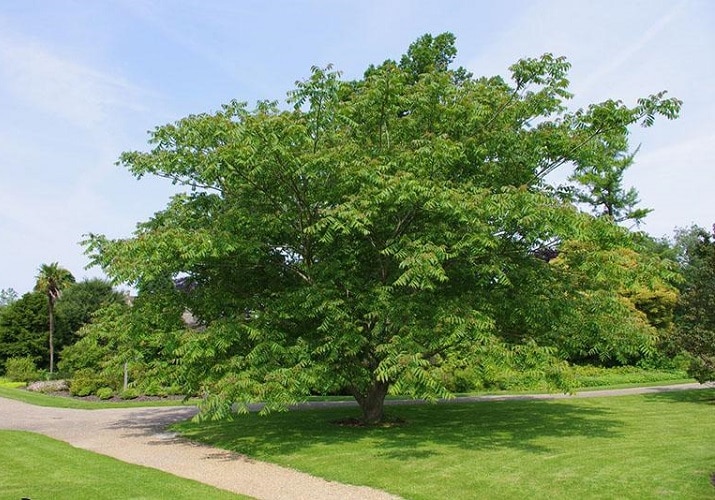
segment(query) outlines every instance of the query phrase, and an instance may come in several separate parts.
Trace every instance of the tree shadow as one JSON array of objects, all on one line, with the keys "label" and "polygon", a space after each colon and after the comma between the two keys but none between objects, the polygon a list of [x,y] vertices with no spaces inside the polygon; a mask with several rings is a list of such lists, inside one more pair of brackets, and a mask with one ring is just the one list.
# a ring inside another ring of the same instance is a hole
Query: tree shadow
[{"label": "tree shadow", "polygon": [[390,407],[387,412],[394,417],[404,419],[406,423],[400,426],[360,428],[338,426],[330,422],[350,415],[346,409],[322,409],[296,411],[262,417],[251,415],[237,417],[232,422],[193,424],[188,423],[178,424],[178,428],[187,432],[187,437],[205,442],[257,458],[292,454],[306,448],[335,445],[359,447],[363,445],[369,447],[371,455],[398,460],[418,460],[427,459],[436,454],[446,453],[450,447],[461,449],[488,449],[511,448],[534,453],[541,453],[550,451],[541,438],[576,437],[599,438],[611,438],[620,436],[619,428],[623,425],[612,410],[597,404],[574,404],[569,401],[499,401],[484,403],[444,404]]},{"label": "tree shadow", "polygon": [[145,436],[151,436],[156,437],[157,444],[175,441],[180,439],[175,434],[166,432],[167,427],[175,423],[187,420],[191,418],[197,413],[197,408],[190,406],[175,407],[138,408],[135,410],[125,412],[121,417],[106,427],[113,429],[120,429],[126,431],[126,434],[134,437]]},{"label": "tree shadow", "polygon": [[680,391],[667,391],[655,392],[643,395],[645,400],[651,402],[693,403],[696,404],[711,405],[715,406],[715,387],[710,386],[706,388]]}]

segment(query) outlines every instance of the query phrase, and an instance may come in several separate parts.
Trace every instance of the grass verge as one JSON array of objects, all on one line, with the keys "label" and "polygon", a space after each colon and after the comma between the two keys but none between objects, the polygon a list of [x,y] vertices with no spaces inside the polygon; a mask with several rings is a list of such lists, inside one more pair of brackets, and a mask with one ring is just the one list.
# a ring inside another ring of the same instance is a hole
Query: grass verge
[{"label": "grass verge", "polygon": [[52,395],[28,391],[23,388],[25,384],[20,384],[0,379],[0,397],[17,400],[39,406],[76,409],[95,409],[118,408],[146,407],[169,406],[179,406],[185,403],[180,399],[154,400],[135,401],[131,400],[119,402],[95,401],[87,401],[76,398],[54,396]]},{"label": "grass verge", "polygon": [[571,369],[573,374],[575,390],[583,390],[594,388],[615,388],[654,385],[666,383],[670,384],[694,382],[683,370],[646,369],[637,367],[629,366],[605,368],[590,366],[579,366],[573,365]]},{"label": "grass verge", "polygon": [[197,482],[145,467],[128,464],[112,458],[75,448],[65,443],[41,435],[28,432],[1,430],[0,435],[0,460],[3,472],[0,476],[0,499],[18,499],[22,498],[66,500],[131,498],[136,499],[226,499],[247,498]]},{"label": "grass verge", "polygon": [[611,498],[633,499],[664,498],[710,499],[715,493],[709,478],[715,471],[715,389],[631,396],[548,401],[506,401],[472,404],[389,407],[390,415],[406,420],[406,424],[387,428],[340,427],[330,422],[352,415],[350,410],[333,409],[292,412],[261,417],[249,414],[231,422],[194,424],[186,422],[175,427],[187,437],[253,457],[299,469],[331,480],[375,487],[412,499],[530,498],[535,499]]}]

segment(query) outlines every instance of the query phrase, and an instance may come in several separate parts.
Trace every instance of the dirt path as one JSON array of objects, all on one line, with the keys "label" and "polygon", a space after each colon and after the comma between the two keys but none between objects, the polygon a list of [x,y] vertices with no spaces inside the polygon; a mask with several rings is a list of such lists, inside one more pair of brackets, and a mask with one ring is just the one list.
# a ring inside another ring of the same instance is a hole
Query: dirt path
[{"label": "dirt path", "polygon": [[243,456],[178,438],[164,429],[171,423],[187,419],[195,414],[196,409],[192,407],[139,408],[125,409],[81,410],[39,407],[13,400],[0,398],[0,429],[24,430],[43,434],[81,448],[116,458],[126,462],[147,466],[215,486],[219,488],[261,499],[326,499],[382,500],[399,498],[378,490],[332,482],[277,465],[252,460]]},{"label": "dirt path", "polygon": [[[126,409],[80,410],[39,407],[13,400],[0,398],[0,429],[24,430],[43,434],[69,443],[74,446],[110,456],[126,462],[147,466],[215,486],[219,488],[261,499],[327,499],[393,499],[398,498],[378,490],[332,482],[277,465],[256,461],[234,453],[187,441],[167,432],[166,428],[169,424],[192,417],[198,411],[193,407],[136,408]],[[512,399],[560,399],[641,394],[710,387],[715,385],[679,384],[681,385],[593,391],[574,394],[505,395],[456,398],[452,402],[473,402]],[[326,402],[305,404],[300,407],[352,406],[352,402]],[[390,405],[415,404],[415,401],[388,401]]]}]

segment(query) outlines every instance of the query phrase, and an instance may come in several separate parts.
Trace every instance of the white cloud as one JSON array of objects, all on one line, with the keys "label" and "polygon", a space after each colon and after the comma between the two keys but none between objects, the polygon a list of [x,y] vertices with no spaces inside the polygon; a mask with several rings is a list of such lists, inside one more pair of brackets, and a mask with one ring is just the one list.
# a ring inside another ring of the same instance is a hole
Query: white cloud
[{"label": "white cloud", "polygon": [[670,235],[675,227],[683,227],[694,223],[704,227],[710,227],[715,221],[715,205],[713,201],[712,191],[715,186],[715,133],[703,133],[688,140],[658,148],[636,157],[636,162],[625,178],[626,183],[635,185],[639,191],[643,206],[652,208],[656,211],[646,219],[645,229],[655,236]]},{"label": "white cloud", "polygon": [[[640,35],[636,32],[625,35],[622,40],[628,44],[614,51],[597,70],[589,74],[587,78],[580,83],[580,91],[587,92],[596,86],[606,78],[611,77],[626,65],[634,63],[634,59],[648,49],[650,45],[657,41],[657,37],[680,15],[684,12],[687,0],[683,0],[659,17]],[[638,36],[633,41],[632,36]]]},{"label": "white cloud", "polygon": [[0,36],[0,73],[5,87],[17,97],[41,110],[58,116],[74,125],[89,128],[95,127],[109,119],[113,108],[140,109],[139,98],[144,92],[121,78],[115,77],[61,56],[46,47],[28,40],[14,39],[7,36]]}]

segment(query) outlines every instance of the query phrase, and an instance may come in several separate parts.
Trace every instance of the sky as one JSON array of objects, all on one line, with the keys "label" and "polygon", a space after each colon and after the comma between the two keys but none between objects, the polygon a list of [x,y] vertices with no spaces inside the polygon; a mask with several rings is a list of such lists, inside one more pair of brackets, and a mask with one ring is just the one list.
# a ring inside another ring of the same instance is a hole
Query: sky
[{"label": "sky", "polygon": [[632,105],[637,99],[663,90],[684,101],[681,117],[676,121],[659,120],[651,129],[634,128],[630,141],[641,149],[626,177],[626,184],[639,190],[642,206],[654,209],[641,228],[656,237],[671,235],[676,227],[715,224],[715,2],[710,0],[289,0],[0,0],[0,289],[12,288],[21,294],[31,290],[40,264],[58,262],[78,278],[102,277],[100,269],[90,268],[80,242],[88,232],[115,238],[130,237],[136,225],[164,207],[175,188],[165,180],[147,177],[137,180],[115,162],[123,151],[147,150],[148,131],[191,114],[216,111],[225,101],[283,100],[296,81],[309,77],[311,66],[333,64],[347,79],[360,78],[368,65],[399,58],[419,35],[453,32],[457,39],[457,63],[478,76],[508,75],[508,67],[521,58],[549,53],[566,56],[572,65],[570,75],[573,109],[613,98]]}]

